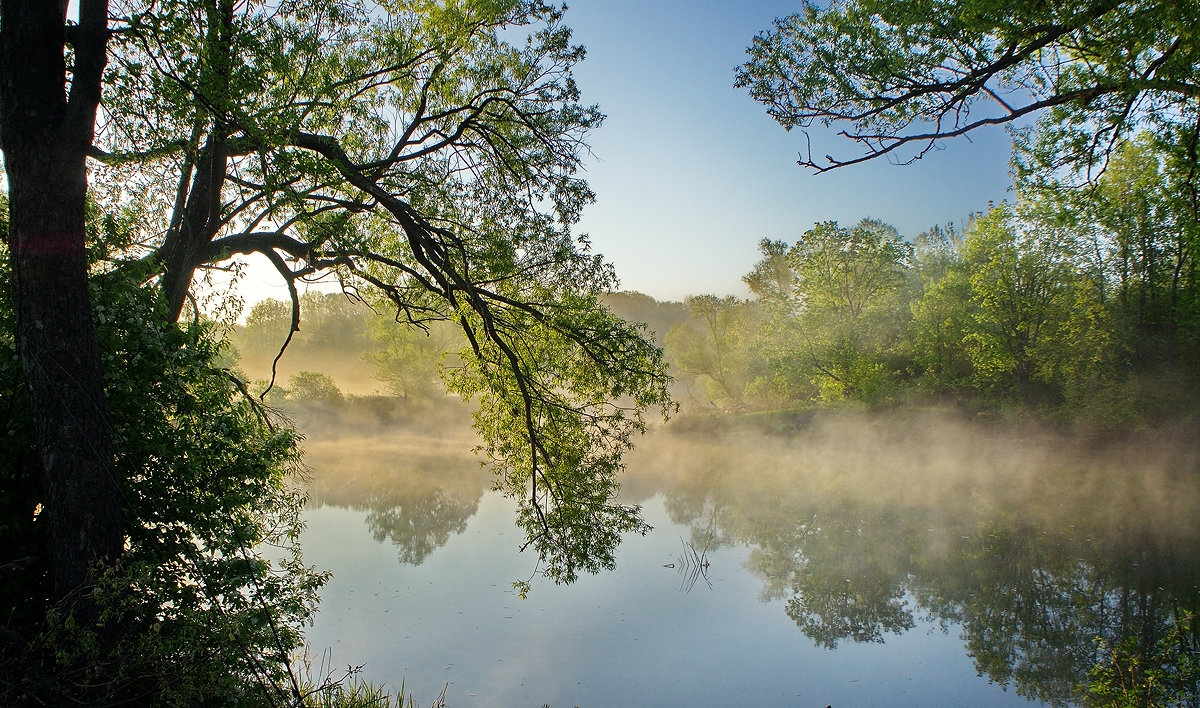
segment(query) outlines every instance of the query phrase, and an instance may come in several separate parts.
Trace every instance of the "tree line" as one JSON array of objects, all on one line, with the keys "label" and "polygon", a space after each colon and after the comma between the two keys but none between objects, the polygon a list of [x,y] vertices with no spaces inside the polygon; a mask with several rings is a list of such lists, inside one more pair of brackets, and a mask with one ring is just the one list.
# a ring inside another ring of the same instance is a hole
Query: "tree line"
[{"label": "tree line", "polygon": [[[1200,234],[1185,181],[1191,177],[1160,141],[1145,133],[1117,147],[1102,176],[1088,189],[1019,182],[1015,200],[907,239],[887,224],[869,218],[849,227],[832,222],[817,223],[792,243],[764,238],[759,245],[760,260],[743,278],[751,297],[696,295],[681,303],[660,302],[639,293],[621,292],[605,294],[604,303],[625,319],[644,323],[659,336],[679,391],[703,405],[726,410],[765,410],[848,402],[876,405],[942,401],[977,410],[1029,408],[1110,427],[1155,419],[1185,409],[1200,372],[1200,298],[1196,254]],[[434,392],[436,364],[452,343],[443,337],[385,327],[342,295],[305,295],[311,317],[301,347],[332,345],[364,351],[392,392],[401,396]],[[246,348],[273,351],[287,335],[290,309],[285,302],[265,300],[252,308],[240,337]]]},{"label": "tree line", "polygon": [[[735,79],[784,128],[806,134],[798,164],[820,173],[880,159],[907,165],[976,132],[1004,125],[1013,137],[1014,198],[955,228],[936,228],[905,244],[885,226],[867,221],[849,229],[828,223],[807,231],[795,245],[763,243],[763,262],[747,277],[768,336],[745,348],[758,370],[716,394],[732,405],[769,400],[904,400],[910,393],[944,395],[993,407],[1012,403],[1085,414],[1108,424],[1188,409],[1179,403],[1195,390],[1195,238],[1199,212],[1197,47],[1190,30],[1200,18],[1198,3],[1160,0],[1022,4],[929,0],[848,0],[824,5],[808,2],[755,37]],[[869,305],[850,280],[855,271],[875,295]]]},{"label": "tree line", "polygon": [[760,260],[744,278],[752,298],[699,296],[688,299],[688,321],[671,329],[666,350],[675,372],[689,379],[702,402],[726,408],[773,408],[842,401],[883,404],[911,401],[956,401],[978,410],[1016,406],[1087,418],[1108,427],[1185,410],[1200,371],[1200,284],[1197,280],[1196,250],[1200,233],[1186,182],[1191,176],[1163,144],[1147,133],[1117,146],[1103,174],[1090,189],[1036,187],[1019,181],[1013,202],[996,204],[956,225],[936,226],[908,241],[889,225],[867,218],[850,227],[831,222],[816,224],[793,243],[764,239],[760,244]]}]

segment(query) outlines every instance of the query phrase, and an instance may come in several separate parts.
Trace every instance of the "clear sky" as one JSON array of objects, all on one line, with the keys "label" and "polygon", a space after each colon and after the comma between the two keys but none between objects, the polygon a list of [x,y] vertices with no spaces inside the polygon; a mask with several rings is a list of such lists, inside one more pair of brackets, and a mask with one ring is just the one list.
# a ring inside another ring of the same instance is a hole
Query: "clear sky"
[{"label": "clear sky", "polygon": [[[586,212],[581,230],[590,234],[594,248],[615,264],[623,289],[640,291],[660,299],[680,299],[689,294],[748,294],[740,280],[758,259],[757,243],[764,237],[793,242],[818,221],[834,220],[848,226],[868,216],[890,223],[909,239],[935,224],[958,221],[1008,196],[1010,138],[1000,129],[949,144],[914,165],[864,164],[817,175],[795,163],[806,142],[800,131],[786,132],[743,90],[733,88],[734,68],[744,62],[751,39],[778,18],[799,10],[799,0],[575,0],[566,13],[566,21],[589,54],[575,74],[586,101],[598,103],[609,119],[591,138],[595,156],[586,175],[598,199]],[[845,154],[851,146],[814,133],[813,152]]]},{"label": "clear sky", "polygon": [[[799,10],[800,0],[577,0],[571,3],[565,21],[589,54],[575,72],[585,103],[597,103],[609,118],[590,138],[594,153],[585,175],[598,198],[586,211],[579,230],[590,235],[594,249],[615,264],[623,289],[640,291],[661,300],[680,300],[692,294],[749,295],[741,280],[758,259],[757,243],[763,238],[794,242],[817,221],[834,220],[849,226],[868,216],[892,224],[908,239],[935,224],[956,223],[1008,196],[1010,139],[1000,128],[951,142],[912,166],[898,166],[879,161],[817,175],[795,163],[806,142],[801,132],[786,133],[744,90],[733,89],[734,73],[753,37],[778,18]],[[243,294],[252,302],[265,297],[287,298],[281,282],[267,269],[255,268],[244,282]],[[831,134],[813,134],[813,152],[845,154],[850,147]]]}]

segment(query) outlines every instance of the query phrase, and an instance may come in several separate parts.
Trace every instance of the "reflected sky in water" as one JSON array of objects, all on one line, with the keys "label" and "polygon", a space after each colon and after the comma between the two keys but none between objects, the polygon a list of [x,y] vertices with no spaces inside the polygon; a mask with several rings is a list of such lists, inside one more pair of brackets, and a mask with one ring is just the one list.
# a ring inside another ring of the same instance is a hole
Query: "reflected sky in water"
[{"label": "reflected sky in water", "polygon": [[[624,488],[656,530],[624,540],[615,569],[562,588],[536,578],[528,600],[519,600],[510,584],[537,573],[536,557],[521,552],[511,503],[493,493],[463,439],[317,440],[309,444],[314,477],[304,545],[307,562],[334,571],[309,638],[315,660],[336,669],[362,663],[364,678],[406,686],[420,704],[431,702],[448,682],[447,705],[603,706],[608,705],[1001,706],[1070,704],[1097,652],[1094,638],[1157,637],[1179,612],[1197,607],[1197,457],[1175,430],[1132,441],[1067,440],[1029,430],[964,428],[943,419],[841,422],[813,427],[793,438],[686,428],[654,432],[632,459]],[[705,579],[691,586],[684,568],[690,548],[707,560]]]}]

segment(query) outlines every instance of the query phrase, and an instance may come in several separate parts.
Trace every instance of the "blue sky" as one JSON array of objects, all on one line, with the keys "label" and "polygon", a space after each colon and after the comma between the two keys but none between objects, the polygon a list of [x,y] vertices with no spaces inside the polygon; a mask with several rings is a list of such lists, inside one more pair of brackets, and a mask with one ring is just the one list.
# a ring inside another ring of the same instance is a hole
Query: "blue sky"
[{"label": "blue sky", "polygon": [[[575,72],[585,103],[597,103],[609,118],[589,139],[594,153],[585,174],[598,200],[587,208],[578,230],[589,235],[594,249],[615,265],[623,289],[643,292],[661,300],[681,300],[689,294],[749,295],[740,278],[758,261],[758,242],[764,238],[794,242],[818,221],[834,220],[849,226],[868,216],[892,224],[908,239],[935,224],[956,223],[1008,196],[1010,138],[1001,128],[951,142],[910,167],[872,162],[817,175],[795,163],[806,142],[803,133],[783,131],[744,90],[733,89],[734,72],[755,34],[800,8],[800,0],[578,0],[570,4],[565,21],[589,54]],[[257,263],[242,282],[242,293],[250,303],[268,296],[286,300],[286,288],[269,268]],[[849,147],[830,134],[813,134],[813,152],[846,154]]]},{"label": "blue sky", "polygon": [[[1001,129],[954,141],[912,166],[867,163],[816,176],[794,162],[805,143],[803,133],[783,131],[744,90],[733,89],[733,73],[755,34],[801,7],[798,0],[576,0],[566,13],[566,21],[589,54],[575,73],[585,102],[598,103],[609,119],[590,139],[595,156],[585,174],[598,199],[587,209],[580,229],[590,235],[594,248],[615,264],[623,289],[640,291],[660,299],[680,299],[693,293],[748,295],[740,279],[758,259],[757,243],[764,237],[793,242],[818,221],[834,220],[848,226],[867,216],[893,224],[909,239],[934,224],[956,222],[1009,196],[1009,137]],[[813,152],[845,154],[849,146],[814,132]]]}]

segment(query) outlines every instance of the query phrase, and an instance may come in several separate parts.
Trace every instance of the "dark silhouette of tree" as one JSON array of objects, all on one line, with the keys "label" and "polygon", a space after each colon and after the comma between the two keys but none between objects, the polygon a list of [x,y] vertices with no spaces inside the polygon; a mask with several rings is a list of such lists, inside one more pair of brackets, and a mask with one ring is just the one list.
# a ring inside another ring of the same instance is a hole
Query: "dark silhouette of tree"
[{"label": "dark silhouette of tree", "polygon": [[[44,522],[55,599],[85,598],[95,570],[125,555],[131,528],[121,506],[146,504],[121,493],[113,437],[88,286],[133,280],[157,293],[165,307],[94,316],[152,317],[169,326],[187,317],[195,278],[241,254],[260,254],[273,264],[291,292],[290,333],[302,325],[297,282],[326,273],[337,278],[348,296],[389,308],[398,324],[419,327],[442,321],[458,327],[467,358],[446,377],[457,393],[476,402],[484,449],[497,465],[497,486],[518,501],[519,519],[548,574],[563,582],[610,565],[622,531],[645,529],[637,508],[616,502],[621,456],[644,428],[646,411],[671,409],[661,352],[635,327],[609,313],[598,298],[617,283],[611,267],[571,231],[592,194],[577,172],[587,151],[586,135],[603,120],[598,108],[581,104],[571,70],[585,55],[562,23],[562,9],[539,1],[426,3],[397,9],[366,3],[237,2],[233,0],[109,3],[82,0],[76,21],[67,17],[69,3],[4,0],[0,7],[0,139],[8,180],[7,254],[11,261],[17,345],[35,427],[45,496],[10,520],[17,526]],[[89,255],[85,222],[88,203],[129,232],[120,246]],[[94,614],[84,601],[80,618]]]},{"label": "dark silhouette of tree", "polygon": [[66,19],[67,3],[7,0],[0,4],[0,146],[4,153],[8,190],[7,248],[12,265],[13,299],[17,313],[16,341],[36,426],[49,535],[48,554],[53,596],[60,600],[75,599],[84,603],[82,617],[90,615],[82,589],[96,568],[120,556],[124,543],[118,485],[113,469],[112,426],[103,390],[100,356],[88,291],[85,221],[87,190],[86,154],[91,147],[106,61],[108,4],[105,0],[84,0],[79,3],[79,22],[70,27],[71,67],[67,66],[68,30]]}]

